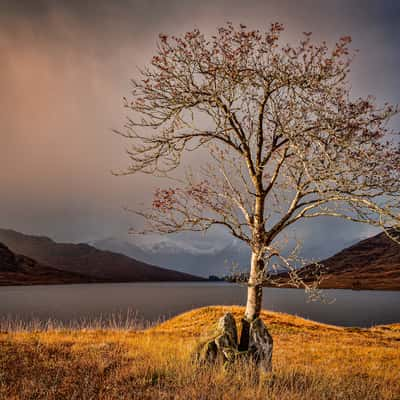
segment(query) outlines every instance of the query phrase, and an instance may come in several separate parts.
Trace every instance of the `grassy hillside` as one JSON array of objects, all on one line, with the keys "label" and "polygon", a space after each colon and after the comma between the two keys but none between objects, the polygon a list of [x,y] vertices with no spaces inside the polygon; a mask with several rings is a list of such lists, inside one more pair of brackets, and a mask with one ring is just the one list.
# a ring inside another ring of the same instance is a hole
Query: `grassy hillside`
[{"label": "grassy hillside", "polygon": [[143,331],[125,330],[96,330],[29,332],[4,332],[0,334],[0,399],[11,399],[217,399],[363,399],[400,399],[400,324],[363,329],[349,329],[330,326],[279,313],[263,312],[262,317],[269,326],[275,342],[274,374],[262,376],[260,380],[255,379],[254,371],[244,365],[237,365],[233,370],[225,370],[220,367],[201,367],[192,361],[193,350],[207,332],[211,332],[218,318],[226,311],[233,312],[238,321],[243,311],[240,307],[216,307],[198,309],[181,315],[157,326]]}]

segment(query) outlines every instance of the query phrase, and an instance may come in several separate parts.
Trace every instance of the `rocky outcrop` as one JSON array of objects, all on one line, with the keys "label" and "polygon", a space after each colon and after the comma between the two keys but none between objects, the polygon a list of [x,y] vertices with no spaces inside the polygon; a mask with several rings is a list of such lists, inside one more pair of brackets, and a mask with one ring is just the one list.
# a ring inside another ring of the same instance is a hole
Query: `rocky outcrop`
[{"label": "rocky outcrop", "polygon": [[254,361],[256,365],[260,367],[266,371],[272,371],[272,362],[273,340],[261,318],[258,318],[250,323],[248,353],[249,358]]},{"label": "rocky outcrop", "polygon": [[224,363],[233,362],[238,353],[238,337],[236,324],[233,315],[229,313],[227,313],[219,320],[217,329],[214,337],[203,345],[200,348],[198,356],[201,362],[214,363],[221,360]]},{"label": "rocky outcrop", "polygon": [[233,363],[238,359],[252,363],[257,367],[266,371],[272,371],[272,360],[273,340],[266,327],[262,319],[258,318],[249,323],[249,328],[247,344],[247,349],[239,348],[238,341],[238,335],[236,323],[232,314],[226,313],[219,321],[216,333],[214,337],[201,346],[197,356],[200,361],[204,363],[211,363],[222,362],[225,366]]}]

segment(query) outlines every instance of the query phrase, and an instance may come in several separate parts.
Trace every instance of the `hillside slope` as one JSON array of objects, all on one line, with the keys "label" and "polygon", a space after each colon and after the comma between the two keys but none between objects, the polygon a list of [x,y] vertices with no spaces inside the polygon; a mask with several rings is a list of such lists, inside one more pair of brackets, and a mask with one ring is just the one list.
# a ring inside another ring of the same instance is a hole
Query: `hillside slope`
[{"label": "hillside slope", "polygon": [[77,283],[96,282],[95,278],[60,270],[43,265],[28,257],[15,254],[7,247],[4,244],[0,243],[0,285],[19,285],[42,284],[54,284]]},{"label": "hillside slope", "polygon": [[[339,288],[393,290],[400,290],[400,244],[390,239],[384,232],[377,235],[361,241],[343,250],[331,257],[319,262],[322,266],[324,272],[320,288]],[[300,271],[300,275],[308,282],[312,281],[314,265],[310,265],[305,267]],[[280,280],[285,280],[282,276]]]},{"label": "hillside slope", "polygon": [[191,275],[158,267],[141,262],[121,254],[99,250],[87,244],[57,243],[46,237],[26,235],[12,230],[0,229],[0,241],[2,242],[14,252],[18,254],[23,254],[34,259],[43,264],[51,266],[64,271],[72,272],[87,275],[99,279],[116,282],[141,281],[193,281],[202,279]]}]

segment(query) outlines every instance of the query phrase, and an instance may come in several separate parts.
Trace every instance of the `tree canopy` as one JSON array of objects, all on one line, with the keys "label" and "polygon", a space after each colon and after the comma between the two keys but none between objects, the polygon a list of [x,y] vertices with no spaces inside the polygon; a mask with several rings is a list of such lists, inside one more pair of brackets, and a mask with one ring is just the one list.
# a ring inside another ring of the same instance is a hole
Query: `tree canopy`
[{"label": "tree canopy", "polygon": [[305,32],[296,45],[282,43],[283,25],[274,22],[266,32],[228,23],[209,38],[197,29],[178,37],[161,34],[156,53],[149,66],[141,70],[139,79],[132,80],[133,89],[130,98],[124,98],[125,106],[130,112],[125,131],[117,132],[132,140],[129,154],[131,162],[126,174],[140,172],[168,177],[181,164],[183,152],[204,149],[208,155],[199,171],[188,171],[184,179],[168,188],[156,190],[151,208],[137,212],[147,219],[149,231],[168,233],[189,230],[202,231],[221,224],[233,235],[247,243],[253,251],[250,283],[276,263],[290,268],[291,257],[283,257],[278,241],[287,228],[300,220],[326,216],[339,217],[386,228],[400,225],[400,152],[398,133],[388,130],[388,121],[399,109],[389,104],[378,105],[373,97],[353,98],[348,77],[354,54],[349,48],[351,37],[341,37],[331,48],[326,42],[314,43],[311,33]]}]

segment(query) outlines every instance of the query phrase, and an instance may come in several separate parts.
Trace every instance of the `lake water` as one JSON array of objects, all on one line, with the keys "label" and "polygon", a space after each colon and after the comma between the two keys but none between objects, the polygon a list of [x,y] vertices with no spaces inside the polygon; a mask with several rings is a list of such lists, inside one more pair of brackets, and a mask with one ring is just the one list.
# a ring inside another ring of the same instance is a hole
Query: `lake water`
[{"label": "lake water", "polygon": [[[135,310],[143,320],[154,321],[167,318],[193,308],[209,305],[244,305],[246,298],[246,287],[227,283],[130,283],[100,284],[17,286],[0,287],[0,319],[20,319],[24,321],[53,319],[68,323],[73,320],[106,318],[114,313],[124,314],[129,310]],[[373,325],[400,322],[400,291],[374,291],[324,290],[325,297],[334,303],[308,302],[304,290],[276,288],[264,288],[264,297],[263,308],[297,315],[317,321],[344,326],[357,326],[364,327]]]}]

